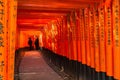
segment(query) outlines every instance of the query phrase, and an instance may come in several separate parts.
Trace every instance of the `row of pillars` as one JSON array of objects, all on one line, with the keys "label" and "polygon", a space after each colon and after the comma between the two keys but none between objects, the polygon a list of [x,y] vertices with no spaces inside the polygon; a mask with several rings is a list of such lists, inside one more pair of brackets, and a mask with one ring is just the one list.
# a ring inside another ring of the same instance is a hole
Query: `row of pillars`
[{"label": "row of pillars", "polygon": [[[120,1],[118,0],[106,0],[106,1],[102,3],[91,8],[91,6],[88,8],[84,9],[80,9],[76,11],[74,11],[70,14],[64,18],[64,17],[56,24],[52,24],[52,29],[49,30],[49,25],[45,32],[44,31],[45,36],[43,37],[44,39],[44,47],[48,48],[58,54],[66,57],[71,60],[74,60],[93,68],[98,72],[104,72],[108,75],[106,76],[111,76],[119,80],[120,78],[120,50],[120,27],[119,29],[120,23]],[[16,39],[16,21],[17,1],[15,0],[0,0],[0,80],[14,80],[14,58]],[[54,27],[58,25],[58,28]]]},{"label": "row of pillars", "polygon": [[95,69],[96,72],[102,72],[106,74],[106,75],[110,77],[114,77],[117,80],[119,80],[120,78],[120,1],[118,0],[108,0],[104,1],[99,4],[91,5],[87,8],[82,9],[78,9],[71,12],[71,13],[56,21],[51,23],[47,26],[43,35],[44,47],[47,48],[55,53],[59,55],[61,55],[69,59],[69,60],[73,60],[81,63],[90,67],[91,68]]}]

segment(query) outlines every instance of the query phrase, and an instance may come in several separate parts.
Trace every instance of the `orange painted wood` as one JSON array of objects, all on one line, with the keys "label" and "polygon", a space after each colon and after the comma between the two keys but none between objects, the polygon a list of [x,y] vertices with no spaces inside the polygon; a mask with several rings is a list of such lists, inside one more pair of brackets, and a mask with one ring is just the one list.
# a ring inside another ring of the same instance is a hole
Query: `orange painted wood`
[{"label": "orange painted wood", "polygon": [[93,16],[94,18],[93,14],[93,10],[92,7],[89,11],[89,20],[90,22],[89,23],[90,27],[89,25],[90,29],[90,49],[91,57],[90,55],[91,59],[91,67],[94,68],[95,68],[95,58],[94,60],[95,56],[95,52],[94,49],[95,51],[94,44],[94,20]]},{"label": "orange painted wood", "polygon": [[106,38],[106,44],[105,42],[106,48],[106,72],[108,76],[113,76],[113,47],[112,49],[113,45],[112,38],[113,40],[112,36],[113,38],[112,33],[112,13],[111,15],[112,12],[110,4],[106,3],[105,6],[105,30],[106,34],[105,32],[106,36],[105,34]]},{"label": "orange painted wood", "polygon": [[86,8],[84,9],[85,23],[85,42],[86,54],[86,58],[87,62],[86,60],[88,66],[90,66],[91,62],[90,59],[91,61],[90,55],[91,57],[90,52],[90,38],[89,34],[90,36],[89,31],[90,30],[89,23],[89,12],[88,8]]},{"label": "orange painted wood", "polygon": [[80,19],[79,10],[76,14],[77,18],[76,25],[77,23],[77,31],[76,29],[77,33],[77,51],[78,55],[77,53],[78,62],[81,62],[82,61],[81,54],[81,40],[80,36],[81,38],[80,33],[81,35],[80,30],[80,26],[81,22],[80,24]]},{"label": "orange painted wood", "polygon": [[73,46],[72,41],[72,35],[70,23],[67,25],[69,25],[68,28],[68,32],[69,36],[68,36],[69,48],[69,52],[68,56],[69,54],[69,59],[72,60],[72,52],[73,54],[72,50],[73,52],[72,47],[73,47],[72,44]]},{"label": "orange painted wood", "polygon": [[7,57],[6,59],[7,55],[7,47],[8,47],[6,43],[7,39],[6,35],[7,37],[7,2],[9,1],[5,0],[2,0],[1,3],[3,4],[0,4],[0,76],[2,80],[6,80],[7,78],[7,72],[6,74],[7,70]]},{"label": "orange painted wood", "polygon": [[82,60],[82,64],[86,64],[86,56],[85,43],[85,30],[84,17],[84,12],[82,8],[80,11],[80,28],[81,32],[80,30],[81,38],[81,48]]},{"label": "orange painted wood", "polygon": [[73,60],[77,61],[77,53],[78,55],[77,50],[77,31],[76,18],[75,13],[74,11],[71,15],[72,21],[71,19],[72,23],[71,21],[72,25],[71,23],[72,29],[72,37],[73,49]]},{"label": "orange painted wood", "polygon": [[103,11],[105,11],[104,6],[101,6],[97,9],[99,9],[99,22],[100,24],[99,31],[100,45],[100,71],[102,72],[106,72],[106,60],[105,56],[107,56],[105,52],[106,52],[105,49],[106,51],[105,46],[105,18],[104,20],[105,16],[105,12]]},{"label": "orange painted wood", "polygon": [[8,1],[8,7],[9,5],[8,10],[9,14],[8,15],[8,30],[9,28],[8,33],[9,37],[8,35],[9,38],[8,43],[9,41],[9,46],[8,59],[8,80],[14,80],[14,62],[15,48],[15,44],[16,40],[15,42],[16,38],[15,40],[16,34],[16,24],[17,12],[16,14],[17,8],[17,1],[11,0],[13,1],[9,0]]},{"label": "orange painted wood", "polygon": [[100,52],[99,47],[100,46],[99,39],[99,15],[98,10],[96,5],[96,8],[94,10],[94,35],[95,47],[94,45],[95,49],[95,68],[97,72],[100,72],[100,55],[99,50]]},{"label": "orange painted wood", "polygon": [[113,53],[114,59],[113,57],[114,61],[113,63],[114,63],[113,67],[114,65],[114,77],[115,79],[120,80],[120,1],[118,0],[113,0],[112,3],[113,1],[112,8],[113,12],[112,10],[113,20]]}]

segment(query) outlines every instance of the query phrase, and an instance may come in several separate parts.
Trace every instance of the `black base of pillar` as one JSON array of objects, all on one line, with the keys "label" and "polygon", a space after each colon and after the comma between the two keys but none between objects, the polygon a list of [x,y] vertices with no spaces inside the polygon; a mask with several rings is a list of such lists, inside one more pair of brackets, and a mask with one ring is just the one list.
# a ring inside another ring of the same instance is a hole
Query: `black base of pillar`
[{"label": "black base of pillar", "polygon": [[106,80],[118,80],[116,79],[115,79],[111,76],[106,76]]},{"label": "black base of pillar", "polygon": [[95,80],[101,80],[100,72],[95,72]]},{"label": "black base of pillar", "polygon": [[73,60],[69,60],[67,57],[59,55],[58,54],[51,51],[47,49],[44,48],[43,47],[41,52],[43,52],[43,57],[44,55],[45,59],[51,63],[53,63],[53,64],[61,69],[63,68],[64,70],[63,71],[67,74],[73,78],[73,80],[116,80],[118,79],[114,79],[114,78],[110,76],[106,76],[106,73],[104,72],[97,72],[96,73],[95,68],[90,68],[92,67],[85,65],[87,64],[81,64],[83,63]]},{"label": "black base of pillar", "polygon": [[91,80],[95,80],[95,69],[93,68],[91,68]]},{"label": "black base of pillar", "polygon": [[100,72],[101,80],[106,80],[106,73],[104,72]]}]

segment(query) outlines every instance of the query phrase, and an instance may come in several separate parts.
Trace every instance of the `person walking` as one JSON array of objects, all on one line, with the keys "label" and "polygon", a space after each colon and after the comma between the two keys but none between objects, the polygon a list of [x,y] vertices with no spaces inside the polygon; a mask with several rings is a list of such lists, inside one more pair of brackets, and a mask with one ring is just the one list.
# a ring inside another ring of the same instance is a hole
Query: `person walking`
[{"label": "person walking", "polygon": [[36,51],[37,50],[39,49],[39,41],[38,37],[37,37],[34,44],[35,44]]},{"label": "person walking", "polygon": [[32,51],[32,39],[29,37],[28,43],[30,51],[31,49]]}]

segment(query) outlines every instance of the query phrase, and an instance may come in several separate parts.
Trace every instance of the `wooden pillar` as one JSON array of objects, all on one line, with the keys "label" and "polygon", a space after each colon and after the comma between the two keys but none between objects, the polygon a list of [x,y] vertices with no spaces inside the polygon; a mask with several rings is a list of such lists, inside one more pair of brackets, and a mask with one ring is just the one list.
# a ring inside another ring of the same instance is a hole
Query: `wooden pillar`
[{"label": "wooden pillar", "polygon": [[85,65],[86,63],[86,57],[85,44],[85,33],[84,29],[85,31],[84,26],[84,10],[82,9],[80,9],[80,26],[81,32],[80,30],[81,40],[81,47],[82,59],[82,64]]},{"label": "wooden pillar", "polygon": [[81,38],[80,34],[81,36],[80,29],[80,23],[81,25],[80,20],[80,14],[79,10],[77,10],[76,15],[76,19],[77,29],[76,27],[77,35],[77,55],[78,61],[80,64],[82,59],[81,56]]},{"label": "wooden pillar", "polygon": [[116,80],[120,80],[120,0],[113,0],[112,8],[113,12],[112,10],[113,20],[113,53],[114,59],[113,57],[114,61],[113,64],[114,62],[114,77]]},{"label": "wooden pillar", "polygon": [[72,53],[71,50],[72,52],[71,48],[72,50],[71,39],[71,31],[70,18],[70,14],[68,14],[67,19],[67,26],[68,30],[67,28],[68,32],[68,56],[69,60],[73,59],[71,57]]},{"label": "wooden pillar", "polygon": [[14,65],[15,51],[15,44],[16,40],[15,42],[16,38],[15,40],[16,34],[16,22],[17,14],[16,16],[17,6],[17,1],[15,0],[8,0],[8,44],[9,42],[8,49],[9,47],[8,52],[9,50],[8,55],[8,66],[7,64],[8,68],[8,80],[14,80]]},{"label": "wooden pillar", "polygon": [[112,31],[112,12],[111,5],[109,1],[110,0],[106,0],[105,7],[105,32],[106,36],[105,34],[106,40],[106,44],[105,42],[106,48],[106,70],[107,76],[112,77],[113,75],[113,47],[112,49],[113,45],[113,41],[111,40],[113,40]]},{"label": "wooden pillar", "polygon": [[89,30],[90,34],[90,47],[91,59],[91,68],[95,68],[94,57],[94,24],[93,20],[94,22],[93,17],[93,9],[90,9],[89,14],[89,22],[90,32]]},{"label": "wooden pillar", "polygon": [[99,29],[99,33],[100,47],[100,64],[101,78],[103,80],[105,80],[106,66],[106,60],[105,55],[106,57],[105,49],[106,51],[105,46],[105,18],[104,20],[105,16],[105,12],[104,5],[100,5],[98,9],[99,9],[99,27],[100,25]]},{"label": "wooden pillar", "polygon": [[89,12],[88,8],[86,8],[84,9],[85,23],[85,40],[86,54],[87,57],[86,62],[87,66],[90,66],[91,62],[90,64],[90,44],[89,46],[90,42],[89,29],[90,29],[89,26],[89,14],[88,16]]},{"label": "wooden pillar", "polygon": [[7,27],[7,0],[0,0],[0,80],[6,80],[7,78],[7,74],[6,76],[7,70],[7,62],[6,64],[7,60],[6,62],[7,58],[6,59],[7,54],[6,56],[7,51],[6,51],[8,47],[6,43],[7,39],[6,41],[7,29],[6,31]]},{"label": "wooden pillar", "polygon": [[74,10],[71,14],[71,22],[72,34],[72,40],[73,48],[72,46],[73,52],[73,60],[76,61],[77,61],[77,42],[76,31],[77,33],[76,28],[77,28],[76,23],[75,11]]},{"label": "wooden pillar", "polygon": [[89,26],[90,32],[89,30],[90,36],[90,43],[89,41],[90,45],[90,53],[91,57],[90,55],[91,59],[90,61],[91,61],[90,67],[91,65],[91,80],[96,80],[94,79],[95,75],[95,50],[94,45],[95,47],[94,43],[95,45],[94,34],[94,20],[93,16],[94,18],[93,12],[94,14],[93,9],[93,7],[90,7],[89,12]]},{"label": "wooden pillar", "polygon": [[100,73],[99,75],[100,69],[100,55],[99,50],[100,52],[99,47],[100,43],[99,42],[99,17],[98,8],[99,7],[95,6],[94,13],[94,35],[95,47],[94,45],[95,49],[95,69],[97,73],[96,74],[96,80],[100,80]]}]

